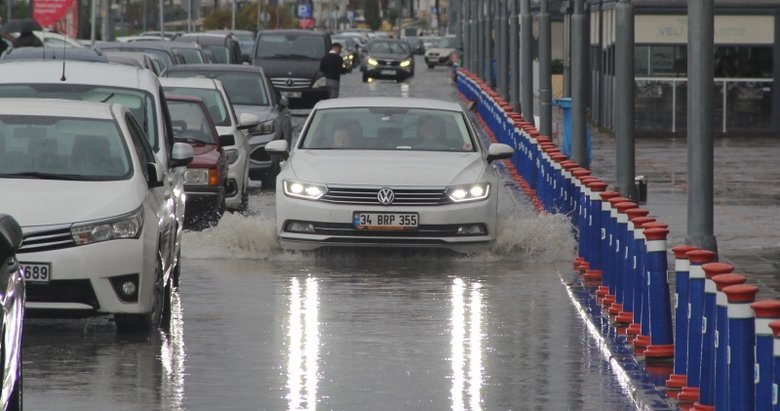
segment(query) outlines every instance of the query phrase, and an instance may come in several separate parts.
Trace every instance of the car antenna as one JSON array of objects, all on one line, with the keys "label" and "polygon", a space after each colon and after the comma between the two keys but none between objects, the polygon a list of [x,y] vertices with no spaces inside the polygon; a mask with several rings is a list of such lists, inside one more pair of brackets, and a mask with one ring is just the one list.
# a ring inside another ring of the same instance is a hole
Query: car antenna
[{"label": "car antenna", "polygon": [[66,81],[65,71],[66,59],[66,43],[67,42],[63,41],[63,47],[62,66],[62,72],[60,80],[62,82]]}]

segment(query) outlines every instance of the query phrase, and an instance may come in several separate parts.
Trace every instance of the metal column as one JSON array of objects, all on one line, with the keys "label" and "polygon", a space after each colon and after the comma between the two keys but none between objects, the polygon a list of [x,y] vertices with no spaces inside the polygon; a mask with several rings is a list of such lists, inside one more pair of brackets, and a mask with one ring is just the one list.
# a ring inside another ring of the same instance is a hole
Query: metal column
[{"label": "metal column", "polygon": [[634,105],[634,10],[630,0],[621,0],[616,5],[616,59],[615,70],[616,78],[614,91],[615,107],[616,163],[616,178],[619,192],[633,201],[637,202],[637,195],[634,182],[635,176]]},{"label": "metal column", "polygon": [[532,18],[530,6],[530,0],[521,0],[521,35],[520,39],[521,54],[520,63],[521,85],[520,101],[523,117],[527,122],[534,123],[533,92],[533,67],[532,44],[533,40],[532,23]]},{"label": "metal column", "polygon": [[688,50],[688,86],[687,115],[688,125],[687,130],[688,152],[688,217],[687,237],[692,245],[717,253],[717,245],[713,230],[713,169],[714,165],[713,142],[713,86],[714,82],[713,61],[714,25],[713,0],[690,0],[688,6],[688,25],[689,29]]},{"label": "metal column", "polygon": [[509,42],[510,76],[509,80],[510,86],[510,103],[513,109],[516,113],[520,113],[520,92],[521,88],[520,83],[519,54],[519,24],[517,0],[509,0],[510,4],[509,10],[510,14],[509,21]]},{"label": "metal column", "polygon": [[589,168],[589,163],[586,136],[587,124],[586,118],[587,92],[587,86],[589,67],[587,55],[588,37],[585,31],[585,21],[586,17],[584,13],[583,0],[574,0],[574,10],[571,19],[571,39],[572,65],[571,70],[572,76],[571,87],[572,107],[571,118],[572,158],[582,167]]},{"label": "metal column", "polygon": [[484,18],[483,19],[484,25],[483,36],[484,58],[481,65],[484,67],[484,74],[483,79],[485,79],[492,89],[496,87],[496,85],[492,73],[492,61],[494,57],[493,46],[493,20],[492,16],[493,12],[493,2],[497,0],[485,0]]},{"label": "metal column", "polygon": [[541,0],[541,8],[539,16],[539,81],[540,117],[539,132],[545,136],[550,136],[552,131],[552,110],[551,101],[552,97],[551,64],[551,26],[549,8],[549,0]]}]

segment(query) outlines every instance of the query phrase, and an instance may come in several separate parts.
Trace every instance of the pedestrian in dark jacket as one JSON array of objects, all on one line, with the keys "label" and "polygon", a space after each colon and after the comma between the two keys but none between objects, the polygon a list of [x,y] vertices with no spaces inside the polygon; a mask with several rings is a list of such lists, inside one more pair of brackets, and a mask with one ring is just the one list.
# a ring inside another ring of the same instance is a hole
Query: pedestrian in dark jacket
[{"label": "pedestrian in dark jacket", "polygon": [[344,66],[343,59],[340,54],[342,50],[342,45],[336,42],[332,44],[331,50],[320,60],[320,71],[324,73],[326,79],[326,83],[329,91],[329,98],[337,98],[339,94],[340,82],[340,76],[348,71]]},{"label": "pedestrian in dark jacket", "polygon": [[20,30],[20,34],[13,43],[13,48],[28,47],[43,47],[43,43],[33,32],[33,26],[32,22],[23,22]]}]

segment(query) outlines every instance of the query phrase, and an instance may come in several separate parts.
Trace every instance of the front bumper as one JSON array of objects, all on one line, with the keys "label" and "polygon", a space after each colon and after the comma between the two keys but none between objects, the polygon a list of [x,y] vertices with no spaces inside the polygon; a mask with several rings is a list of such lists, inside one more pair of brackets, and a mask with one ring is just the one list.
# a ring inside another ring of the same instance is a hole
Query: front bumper
[{"label": "front bumper", "polygon": [[412,75],[413,66],[411,65],[407,67],[402,68],[398,66],[387,66],[380,65],[376,66],[367,66],[366,71],[368,77],[381,79],[384,78],[389,78],[393,79],[401,77],[404,78],[413,76]]},{"label": "front bumper", "polygon": [[225,199],[225,189],[224,185],[214,186],[185,185],[186,200],[185,213],[186,218],[191,218],[201,214],[212,212],[220,208]]},{"label": "front bumper", "polygon": [[[490,248],[495,240],[497,205],[495,194],[486,200],[468,203],[427,206],[377,206],[336,204],[320,201],[303,200],[287,197],[280,188],[276,193],[277,232],[282,248],[294,250],[311,250],[323,247],[336,246],[359,247],[410,247],[445,248],[460,252],[473,252],[484,251]],[[413,212],[419,214],[419,225],[417,230],[409,231],[375,231],[355,230],[352,225],[353,215],[355,211],[368,212]],[[485,229],[485,235],[469,235],[457,234],[459,226],[481,224]],[[289,222],[311,223],[315,229],[314,233],[289,232],[288,227]]]},{"label": "front bumper", "polygon": [[426,64],[431,65],[452,65],[452,57],[448,55],[447,56],[429,55],[425,56],[425,60]]},{"label": "front bumper", "polygon": [[284,95],[288,98],[290,108],[312,108],[315,104],[321,100],[329,98],[329,92],[327,87],[313,88],[289,88],[277,86],[274,86]]}]

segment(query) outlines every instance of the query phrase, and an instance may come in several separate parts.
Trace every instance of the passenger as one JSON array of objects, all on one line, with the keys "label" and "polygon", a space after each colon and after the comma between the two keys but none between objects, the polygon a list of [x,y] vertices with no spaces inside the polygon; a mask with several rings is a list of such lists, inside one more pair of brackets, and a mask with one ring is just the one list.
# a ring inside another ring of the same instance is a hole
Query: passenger
[{"label": "passenger", "polygon": [[334,130],[333,137],[333,148],[351,148],[353,143],[352,138],[352,134],[350,128],[344,126],[340,126]]},{"label": "passenger", "polygon": [[440,118],[432,116],[423,116],[418,119],[417,134],[420,147],[425,148],[449,148],[445,140],[445,127],[442,120]]},{"label": "passenger", "polygon": [[14,40],[13,45],[14,48],[29,47],[44,47],[43,42],[33,33],[34,29],[33,22],[31,21],[24,21],[20,30],[20,35]]}]

